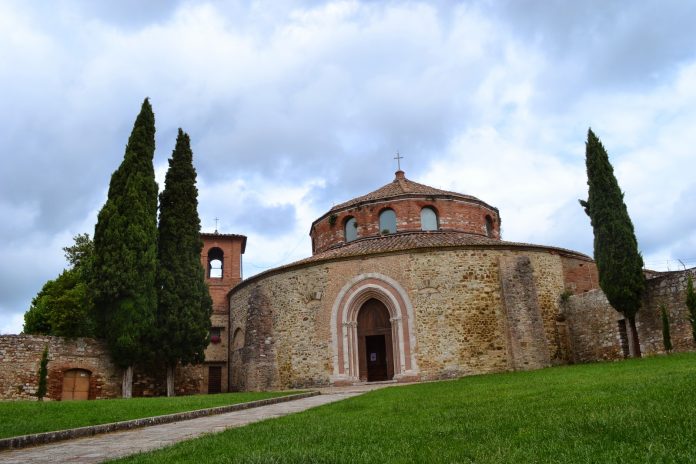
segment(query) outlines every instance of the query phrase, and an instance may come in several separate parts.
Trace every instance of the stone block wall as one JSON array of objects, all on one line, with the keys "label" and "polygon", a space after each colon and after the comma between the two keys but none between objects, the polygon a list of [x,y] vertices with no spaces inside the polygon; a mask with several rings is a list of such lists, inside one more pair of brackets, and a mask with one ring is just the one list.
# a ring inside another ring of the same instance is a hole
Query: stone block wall
[{"label": "stone block wall", "polygon": [[[62,398],[63,381],[65,372],[72,369],[83,369],[90,373],[89,399],[117,398],[121,396],[122,370],[112,362],[105,344],[101,341],[88,338],[69,339],[60,337],[28,335],[2,335],[0,339],[0,399],[35,399],[39,381],[38,372],[44,347],[48,346],[48,361],[47,391],[46,400],[58,400]],[[161,396],[166,393],[165,370],[146,366],[135,366],[134,373],[133,396]],[[177,394],[182,395],[207,392],[207,386],[204,366],[179,366],[175,373],[175,382]]]},{"label": "stone block wall", "polygon": [[[669,315],[671,338],[674,351],[693,351],[696,347],[694,343],[685,302],[687,276],[696,276],[696,268],[684,271],[655,274],[647,282],[644,298],[636,317],[636,323],[642,354],[647,355],[664,353],[660,306],[664,304]],[[619,329],[619,321],[624,320],[623,316],[612,308],[601,290],[596,290],[579,295],[571,296],[561,311],[567,322],[573,362],[586,362],[609,359],[620,359],[624,357]]]},{"label": "stone block wall", "polygon": [[48,389],[46,399],[61,400],[64,371],[72,369],[83,369],[90,372],[90,381],[89,398],[93,399],[119,397],[121,388],[121,371],[111,362],[104,344],[96,340],[84,338],[70,339],[48,336],[14,335],[2,335],[0,339],[0,399],[34,399],[38,388],[38,372],[44,347],[48,346]]},{"label": "stone block wall", "polygon": [[[356,276],[378,274],[396,282],[403,288],[413,308],[412,328],[414,339],[413,346],[419,379],[438,379],[478,373],[540,367],[563,355],[557,320],[560,297],[565,285],[562,260],[558,253],[550,249],[530,248],[488,249],[481,247],[467,249],[423,250],[332,260],[273,272],[250,279],[230,292],[230,314],[232,330],[242,332],[243,347],[231,350],[231,389],[236,390],[254,390],[331,384],[338,348],[332,340],[332,315],[343,288]],[[508,276],[524,277],[524,282],[504,290],[501,284],[500,259],[525,265]],[[513,315],[510,321],[519,366],[510,359],[507,313],[503,303],[504,295]],[[525,309],[517,315],[515,307]]]},{"label": "stone block wall", "polygon": [[549,344],[545,332],[539,306],[533,270],[529,256],[516,256],[514,257],[501,257],[499,261],[503,308],[505,315],[509,365],[514,370],[522,370],[535,369],[550,366]]}]

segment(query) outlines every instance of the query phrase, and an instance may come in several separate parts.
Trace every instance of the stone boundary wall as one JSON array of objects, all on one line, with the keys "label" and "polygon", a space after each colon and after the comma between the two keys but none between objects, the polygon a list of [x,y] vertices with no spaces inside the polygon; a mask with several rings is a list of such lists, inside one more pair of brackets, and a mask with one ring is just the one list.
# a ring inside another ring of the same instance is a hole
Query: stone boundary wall
[{"label": "stone boundary wall", "polygon": [[25,335],[2,335],[0,339],[0,399],[36,399],[39,378],[38,373],[43,350],[48,345],[48,356],[47,399],[57,400],[61,398],[64,372],[71,369],[84,369],[90,373],[89,399],[111,398],[120,396],[121,371],[111,361],[105,346],[102,342],[87,338],[66,339],[61,337]]},{"label": "stone boundary wall", "polygon": [[[696,267],[685,271],[661,273],[648,280],[641,308],[637,313],[636,322],[641,350],[644,355],[664,354],[660,306],[664,304],[669,315],[671,338],[674,351],[694,351],[696,347],[692,334],[685,302],[687,277],[690,273],[696,280]],[[612,308],[601,290],[596,290],[572,296],[563,305],[562,314],[567,324],[572,362],[589,362],[603,360],[622,359],[624,355],[619,328],[623,316]]]},{"label": "stone boundary wall", "polygon": [[193,419],[201,417],[226,413],[297,400],[319,395],[318,391],[308,392],[224,406],[151,417],[70,429],[0,439],[0,450],[25,448],[26,447],[91,436],[118,431],[163,424]]},{"label": "stone boundary wall", "polygon": [[[88,399],[116,398],[121,396],[122,371],[112,362],[104,342],[89,338],[77,338],[73,339],[51,336],[23,335],[1,335],[0,340],[0,400],[19,400],[36,399],[39,378],[38,373],[43,350],[48,345],[47,400],[58,400],[62,399],[63,379],[66,371],[73,369],[82,369],[90,373]],[[134,375],[133,396],[163,396],[166,391],[166,374],[163,367],[159,373],[151,368],[136,365]],[[207,386],[206,365],[177,367],[175,376],[176,395],[205,393]]]}]

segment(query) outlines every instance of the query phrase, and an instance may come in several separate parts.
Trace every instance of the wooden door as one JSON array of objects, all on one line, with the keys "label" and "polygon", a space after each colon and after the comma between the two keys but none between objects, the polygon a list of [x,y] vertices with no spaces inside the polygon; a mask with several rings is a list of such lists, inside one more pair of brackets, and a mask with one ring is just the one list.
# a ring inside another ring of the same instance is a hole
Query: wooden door
[{"label": "wooden door", "polygon": [[222,373],[222,366],[209,366],[208,379],[208,393],[221,393]]},{"label": "wooden door", "polygon": [[64,373],[62,396],[61,395],[62,400],[85,400],[89,399],[90,372],[82,369],[71,369]]}]

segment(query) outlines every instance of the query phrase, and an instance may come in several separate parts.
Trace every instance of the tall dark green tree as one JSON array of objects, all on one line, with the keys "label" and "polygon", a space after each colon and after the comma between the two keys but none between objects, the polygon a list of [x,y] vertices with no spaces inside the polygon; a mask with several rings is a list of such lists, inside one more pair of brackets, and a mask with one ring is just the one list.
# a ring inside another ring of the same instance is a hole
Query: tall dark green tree
[{"label": "tall dark green tree", "polygon": [[123,397],[131,397],[133,364],[151,357],[148,340],[152,334],[157,303],[155,286],[157,258],[157,196],[158,192],[153,165],[155,146],[155,122],[150,102],[145,98],[128,141],[122,163],[111,177],[107,200],[99,213],[94,236],[94,251],[92,289],[102,336],[106,339],[114,362],[123,369]]},{"label": "tall dark green tree", "polygon": [[39,378],[37,394],[38,400],[42,402],[47,392],[47,376],[48,372],[47,368],[48,362],[48,345],[46,345],[44,351],[43,351],[38,374]]},{"label": "tall dark green tree", "polygon": [[165,179],[165,187],[160,196],[157,287],[158,291],[157,342],[158,359],[163,361],[167,369],[167,396],[174,396],[174,370],[177,364],[195,364],[203,361],[208,342],[212,304],[200,259],[203,244],[200,235],[200,221],[198,213],[198,192],[196,186],[196,172],[193,166],[189,136],[180,129]]},{"label": "tall dark green tree", "polygon": [[686,303],[689,314],[688,318],[691,325],[692,331],[692,335],[695,345],[696,343],[696,293],[694,290],[693,279],[691,274],[690,274],[687,281],[686,296]]},{"label": "tall dark green tree", "polygon": [[589,189],[588,200],[580,202],[591,220],[594,234],[594,255],[599,275],[599,284],[613,308],[622,314],[629,322],[632,338],[632,353],[638,358],[641,354],[635,320],[636,314],[640,307],[642,294],[645,287],[645,279],[642,271],[643,260],[639,252],[633,225],[628,214],[623,195],[616,179],[606,151],[601,142],[589,128],[586,146],[586,163]]}]

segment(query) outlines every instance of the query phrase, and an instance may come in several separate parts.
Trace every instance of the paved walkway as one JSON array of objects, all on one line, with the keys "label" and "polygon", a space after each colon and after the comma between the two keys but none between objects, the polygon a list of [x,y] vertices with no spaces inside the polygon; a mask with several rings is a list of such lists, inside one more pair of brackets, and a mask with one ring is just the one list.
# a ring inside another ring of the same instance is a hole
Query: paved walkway
[{"label": "paved walkway", "polygon": [[0,452],[0,463],[96,463],[140,452],[153,450],[208,433],[220,432],[228,428],[238,427],[262,420],[286,415],[359,395],[369,390],[383,387],[388,385],[365,385],[352,387],[323,389],[321,395],[293,401],[178,422],[72,440],[17,450],[4,451]]}]

